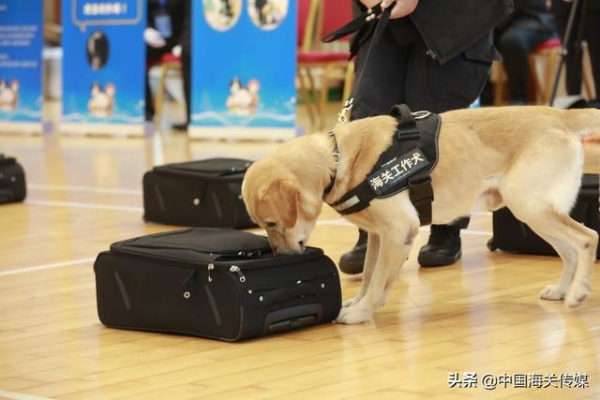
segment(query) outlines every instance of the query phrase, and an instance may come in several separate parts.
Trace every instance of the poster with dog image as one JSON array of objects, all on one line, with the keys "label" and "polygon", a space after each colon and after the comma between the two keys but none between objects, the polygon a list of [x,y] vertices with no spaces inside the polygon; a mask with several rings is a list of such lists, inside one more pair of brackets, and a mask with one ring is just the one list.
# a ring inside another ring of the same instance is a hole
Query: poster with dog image
[{"label": "poster with dog image", "polygon": [[191,122],[189,133],[190,137],[236,139],[287,139],[295,135],[296,113],[296,92],[295,87],[296,65],[296,35],[297,23],[296,0],[199,0],[193,2],[192,63],[192,93]]},{"label": "poster with dog image", "polygon": [[10,0],[0,0],[0,128],[0,132],[42,132],[42,106],[43,102],[42,87],[43,0],[18,1]]},{"label": "poster with dog image", "polygon": [[63,111],[60,130],[68,133],[142,134],[144,130],[144,121],[145,109],[144,98],[145,48],[143,36],[146,20],[146,0],[63,0],[62,6],[63,24]]}]

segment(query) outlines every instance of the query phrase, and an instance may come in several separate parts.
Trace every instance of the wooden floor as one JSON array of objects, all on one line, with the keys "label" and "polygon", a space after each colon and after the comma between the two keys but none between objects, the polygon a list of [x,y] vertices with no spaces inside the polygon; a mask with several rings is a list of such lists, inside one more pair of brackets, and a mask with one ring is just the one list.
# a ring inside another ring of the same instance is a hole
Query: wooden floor
[{"label": "wooden floor", "polygon": [[[388,305],[378,311],[370,324],[351,326],[329,324],[234,344],[196,338],[117,330],[104,327],[97,318],[93,264],[96,255],[117,240],[176,228],[143,222],[141,178],[155,164],[221,156],[257,159],[273,148],[275,143],[189,141],[183,133],[165,132],[141,138],[75,137],[56,133],[34,136],[0,134],[0,151],[17,157],[27,171],[28,195],[24,204],[0,205],[0,398],[17,399],[343,399],[600,399],[600,274],[593,275],[593,293],[582,307],[567,311],[560,302],[539,301],[537,295],[545,285],[557,282],[562,266],[557,258],[490,253],[485,244],[491,236],[491,214],[476,208],[469,228],[463,232],[463,259],[454,266],[435,269],[419,269],[415,254],[428,237],[425,228],[399,278]],[[356,242],[357,230],[326,207],[309,244],[322,248],[335,261]],[[358,290],[360,279],[342,274],[343,297],[350,297]],[[588,145],[587,170],[598,171],[600,145]]]}]

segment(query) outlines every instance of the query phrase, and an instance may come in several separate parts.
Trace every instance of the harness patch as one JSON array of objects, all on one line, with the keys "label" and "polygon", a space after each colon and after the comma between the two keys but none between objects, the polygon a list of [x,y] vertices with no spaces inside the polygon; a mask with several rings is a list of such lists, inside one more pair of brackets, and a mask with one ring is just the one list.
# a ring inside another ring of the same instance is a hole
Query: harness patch
[{"label": "harness patch", "polygon": [[387,162],[379,169],[367,176],[367,180],[372,190],[379,196],[387,192],[398,183],[412,175],[427,166],[429,162],[419,147],[408,152]]},{"label": "harness patch", "polygon": [[434,197],[430,174],[437,164],[438,158],[438,137],[440,130],[441,118],[437,115],[424,110],[412,113],[406,105],[402,104],[392,107],[390,114],[398,120],[398,126],[391,144],[380,156],[366,179],[347,192],[336,201],[328,204],[342,215],[346,215],[358,212],[368,207],[371,201],[376,198],[381,199],[395,195],[408,189],[410,200],[417,210],[421,225],[430,224],[432,219],[432,204]]}]

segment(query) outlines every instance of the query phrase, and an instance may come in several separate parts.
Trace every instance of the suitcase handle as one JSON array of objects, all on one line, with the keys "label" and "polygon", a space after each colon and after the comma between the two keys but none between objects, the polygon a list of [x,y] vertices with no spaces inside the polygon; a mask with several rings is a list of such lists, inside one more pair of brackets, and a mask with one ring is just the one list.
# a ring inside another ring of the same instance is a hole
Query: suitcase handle
[{"label": "suitcase handle", "polygon": [[320,322],[323,316],[323,308],[321,304],[316,303],[314,304],[306,304],[279,310],[269,313],[265,318],[265,322],[263,330],[263,335],[268,334],[314,325]]},{"label": "suitcase handle", "polygon": [[314,297],[316,294],[316,282],[300,282],[292,286],[287,286],[266,291],[253,292],[260,297],[260,304],[264,306],[305,297]]}]

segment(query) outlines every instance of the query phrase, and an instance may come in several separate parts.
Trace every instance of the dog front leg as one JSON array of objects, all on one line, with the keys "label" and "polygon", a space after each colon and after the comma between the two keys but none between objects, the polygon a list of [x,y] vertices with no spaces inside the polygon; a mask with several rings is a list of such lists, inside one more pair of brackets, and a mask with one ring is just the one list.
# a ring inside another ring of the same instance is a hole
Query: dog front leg
[{"label": "dog front leg", "polygon": [[378,234],[374,233],[368,233],[367,249],[365,259],[365,263],[363,267],[362,282],[358,294],[354,297],[344,301],[342,307],[349,307],[358,302],[365,294],[370,283],[378,258],[380,247],[380,238]]},{"label": "dog front leg", "polygon": [[410,251],[412,244],[407,241],[400,243],[393,234],[388,234],[379,236],[379,249],[378,256],[376,263],[368,274],[368,279],[363,279],[358,298],[359,299],[342,308],[335,322],[349,324],[356,324],[368,322],[372,319],[372,314],[377,307],[385,303],[387,295],[391,289],[391,284],[395,279],[399,269],[403,264]]}]

